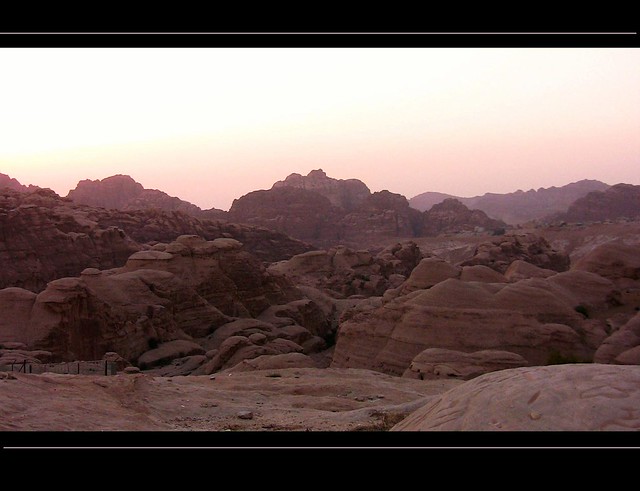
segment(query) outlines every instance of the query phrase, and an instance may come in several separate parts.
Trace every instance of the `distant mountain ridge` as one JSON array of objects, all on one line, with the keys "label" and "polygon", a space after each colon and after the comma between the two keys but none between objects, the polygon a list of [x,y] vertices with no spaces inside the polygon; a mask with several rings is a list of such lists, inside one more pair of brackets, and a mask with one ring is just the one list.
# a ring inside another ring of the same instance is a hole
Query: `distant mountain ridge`
[{"label": "distant mountain ridge", "polygon": [[578,199],[571,205],[565,213],[561,213],[549,218],[568,222],[580,222],[614,220],[620,218],[635,218],[640,217],[640,185],[634,185],[622,183],[610,187],[603,191],[596,191],[589,193],[585,196]]},{"label": "distant mountain ridge", "polygon": [[68,193],[67,197],[76,203],[96,207],[100,207],[108,209],[128,210],[143,209],[157,209],[165,211],[180,211],[195,217],[204,218],[224,218],[227,214],[222,210],[213,209],[205,211],[193,204],[156,189],[146,189],[132,178],[127,175],[118,174],[101,180],[81,180],[75,188]]},{"label": "distant mountain ridge", "polygon": [[0,172],[0,189],[8,188],[20,192],[26,192],[33,191],[39,189],[39,187],[31,185],[27,186],[21,184],[18,180]]},{"label": "distant mountain ridge", "polygon": [[594,191],[604,191],[611,186],[600,181],[586,179],[559,187],[541,188],[525,192],[521,190],[511,193],[487,193],[483,195],[469,198],[458,197],[441,193],[429,192],[423,193],[408,200],[411,206],[421,211],[429,210],[433,205],[447,198],[454,198],[470,208],[481,210],[491,217],[502,220],[508,224],[516,224],[546,217],[555,213],[565,212],[574,201]]}]

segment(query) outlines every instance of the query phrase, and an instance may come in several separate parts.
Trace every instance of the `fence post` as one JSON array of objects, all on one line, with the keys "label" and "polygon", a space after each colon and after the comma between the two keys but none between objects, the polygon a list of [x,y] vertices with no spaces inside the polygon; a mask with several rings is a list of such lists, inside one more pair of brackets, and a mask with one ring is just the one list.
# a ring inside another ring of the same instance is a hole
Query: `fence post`
[{"label": "fence post", "polygon": [[80,374],[80,363],[78,360],[77,365],[77,374]]},{"label": "fence post", "polygon": [[24,359],[23,362],[23,373],[27,374],[26,373],[26,359]]}]

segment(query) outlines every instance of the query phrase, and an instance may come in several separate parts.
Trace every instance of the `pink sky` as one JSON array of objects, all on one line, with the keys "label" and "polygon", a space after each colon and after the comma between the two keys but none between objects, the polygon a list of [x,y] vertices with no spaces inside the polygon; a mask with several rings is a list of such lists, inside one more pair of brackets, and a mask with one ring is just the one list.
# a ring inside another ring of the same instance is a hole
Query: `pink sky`
[{"label": "pink sky", "polygon": [[0,171],[26,184],[47,185],[63,196],[82,179],[100,179],[119,173],[128,174],[148,188],[157,188],[203,207],[228,209],[233,199],[257,189],[266,189],[292,172],[304,174],[321,167],[331,178],[360,178],[374,191],[385,189],[410,197],[428,190],[463,196],[563,185],[583,178],[640,184],[640,52],[635,48],[530,48],[298,49],[220,49],[19,49],[1,48],[0,53]]}]

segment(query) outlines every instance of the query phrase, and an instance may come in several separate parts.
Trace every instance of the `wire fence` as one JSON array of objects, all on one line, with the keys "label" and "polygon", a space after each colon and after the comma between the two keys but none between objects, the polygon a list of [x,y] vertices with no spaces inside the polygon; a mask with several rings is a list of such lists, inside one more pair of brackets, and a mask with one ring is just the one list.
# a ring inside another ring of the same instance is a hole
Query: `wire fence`
[{"label": "wire fence", "polygon": [[108,376],[117,374],[116,362],[104,360],[90,361],[80,361],[56,363],[34,363],[24,360],[21,362],[13,362],[9,364],[0,365],[0,371],[8,371],[22,373],[40,374],[45,373],[71,374],[78,375],[97,375]]}]

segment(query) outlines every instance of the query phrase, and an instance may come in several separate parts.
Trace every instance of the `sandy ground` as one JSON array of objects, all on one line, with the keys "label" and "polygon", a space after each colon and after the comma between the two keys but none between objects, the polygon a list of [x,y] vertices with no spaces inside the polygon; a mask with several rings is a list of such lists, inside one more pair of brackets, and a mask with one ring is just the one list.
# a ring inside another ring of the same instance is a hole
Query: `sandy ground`
[{"label": "sandy ground", "polygon": [[437,395],[463,383],[457,380],[427,381],[400,378],[366,370],[352,369],[291,369],[219,374],[213,380],[208,376],[193,376],[166,378],[142,374],[107,376],[13,374],[16,378],[0,379],[0,430],[72,430],[89,431],[112,430],[166,430],[339,431],[386,430]]}]

